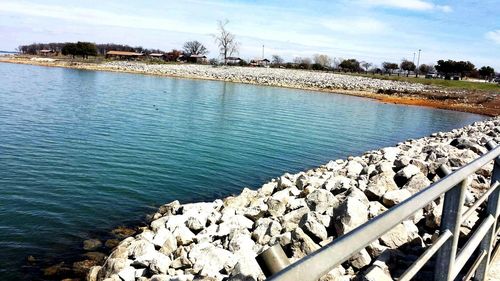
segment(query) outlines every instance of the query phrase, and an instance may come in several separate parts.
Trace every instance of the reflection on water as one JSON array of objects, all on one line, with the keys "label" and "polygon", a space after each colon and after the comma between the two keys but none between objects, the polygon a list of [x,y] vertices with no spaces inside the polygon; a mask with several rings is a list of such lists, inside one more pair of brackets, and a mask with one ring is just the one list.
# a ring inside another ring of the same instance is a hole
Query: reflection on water
[{"label": "reflection on water", "polygon": [[128,220],[141,217],[154,206],[177,199],[182,202],[208,200],[238,192],[245,186],[257,187],[266,181],[285,172],[296,172],[325,163],[330,160],[394,144],[405,139],[424,136],[436,131],[449,130],[480,119],[478,115],[408,106],[391,105],[356,97],[268,87],[209,81],[175,79],[138,75],[85,71],[20,65],[0,64],[0,188],[0,280],[19,278],[21,265],[27,255],[58,257],[76,247],[94,231],[105,231]]}]

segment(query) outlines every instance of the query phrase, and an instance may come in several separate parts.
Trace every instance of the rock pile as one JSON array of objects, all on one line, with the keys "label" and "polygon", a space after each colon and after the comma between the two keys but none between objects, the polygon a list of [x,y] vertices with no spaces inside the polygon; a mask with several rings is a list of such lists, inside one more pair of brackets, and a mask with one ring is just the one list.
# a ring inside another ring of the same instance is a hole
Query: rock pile
[{"label": "rock pile", "polygon": [[173,76],[193,78],[211,79],[234,82],[285,87],[313,89],[335,89],[368,91],[375,92],[379,91],[386,92],[424,92],[435,88],[421,84],[396,81],[375,79],[357,76],[320,72],[315,72],[300,70],[271,68],[229,67],[214,67],[206,65],[198,65],[188,64],[184,65],[174,64],[149,64],[137,62],[117,61],[101,64],[100,67],[107,69]]},{"label": "rock pile", "polygon": [[[177,201],[161,206],[151,218],[149,226],[142,229],[142,233],[122,240],[102,265],[92,267],[86,280],[162,281],[169,280],[263,280],[264,276],[255,260],[255,256],[272,245],[279,243],[293,262],[315,251],[329,242],[384,212],[439,179],[436,171],[440,165],[446,164],[453,168],[463,166],[487,151],[483,144],[492,139],[500,143],[500,118],[495,118],[448,132],[440,132],[424,138],[404,141],[396,146],[367,152],[361,156],[332,161],[318,168],[295,174],[285,174],[265,184],[257,190],[245,188],[240,195],[203,203],[181,204]],[[355,277],[364,280],[391,280],[398,277],[411,262],[431,244],[440,222],[440,216],[443,203],[442,197],[399,225],[350,259],[330,272],[323,280],[350,280]],[[492,167],[492,163],[471,176],[472,186],[467,196],[467,204],[471,204],[488,185]],[[462,233],[466,233],[475,225],[473,221],[462,226]],[[422,279],[427,275],[424,267]]]}]

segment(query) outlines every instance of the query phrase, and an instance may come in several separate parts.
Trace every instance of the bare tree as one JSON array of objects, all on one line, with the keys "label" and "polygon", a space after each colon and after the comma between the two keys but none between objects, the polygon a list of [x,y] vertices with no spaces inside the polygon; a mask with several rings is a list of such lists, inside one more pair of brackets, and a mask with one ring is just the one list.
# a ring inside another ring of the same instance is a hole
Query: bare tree
[{"label": "bare tree", "polygon": [[310,69],[311,67],[312,61],[310,58],[304,57],[295,57],[293,61],[297,66],[298,68],[305,69]]},{"label": "bare tree", "polygon": [[220,54],[224,60],[224,63],[227,64],[227,58],[233,55],[238,53],[239,44],[236,40],[235,35],[226,30],[226,26],[229,22],[226,18],[226,20],[218,20],[218,34],[213,35],[215,39],[215,41],[219,48]]},{"label": "bare tree", "polygon": [[368,70],[372,65],[373,64],[365,61],[363,61],[362,60],[361,65],[365,70],[367,74],[368,72]]},{"label": "bare tree", "polygon": [[324,68],[328,68],[331,67],[332,61],[332,60],[328,55],[320,54],[315,54],[313,58],[315,64],[319,64],[320,65]]},{"label": "bare tree", "polygon": [[342,58],[334,58],[332,62],[333,69],[335,70],[339,69],[340,64],[345,60]]},{"label": "bare tree", "polygon": [[197,55],[206,55],[208,52],[207,48],[201,43],[200,42],[195,40],[196,41],[189,41],[184,43],[183,50],[186,54]]},{"label": "bare tree", "polygon": [[272,55],[272,64],[280,66],[278,65],[280,65],[284,63],[284,60],[281,56],[277,55]]}]

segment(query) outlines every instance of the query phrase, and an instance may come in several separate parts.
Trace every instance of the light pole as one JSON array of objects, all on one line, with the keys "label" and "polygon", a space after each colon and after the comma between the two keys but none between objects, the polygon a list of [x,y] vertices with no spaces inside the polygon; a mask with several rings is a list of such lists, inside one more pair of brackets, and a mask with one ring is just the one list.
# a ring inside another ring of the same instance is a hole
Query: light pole
[{"label": "light pole", "polygon": [[418,56],[416,70],[416,77],[418,77],[419,73],[419,63],[420,59],[421,49],[419,49],[418,52]]},{"label": "light pole", "polygon": [[412,62],[415,63],[415,57],[416,53],[414,51],[413,55],[413,59]]}]

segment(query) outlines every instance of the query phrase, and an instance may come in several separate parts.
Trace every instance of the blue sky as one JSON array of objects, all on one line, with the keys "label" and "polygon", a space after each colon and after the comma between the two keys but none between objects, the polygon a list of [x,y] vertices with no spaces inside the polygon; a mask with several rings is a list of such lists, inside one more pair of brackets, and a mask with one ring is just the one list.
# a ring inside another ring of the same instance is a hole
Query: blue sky
[{"label": "blue sky", "polygon": [[500,0],[465,1],[461,0],[356,0],[321,1],[317,0],[300,1],[294,0],[219,1],[213,0],[155,1],[67,0],[63,1],[47,0],[0,0],[0,50],[14,50],[18,45],[35,42],[90,41],[98,43],[112,42],[168,50],[181,47],[184,42],[190,40],[199,40],[207,46],[210,52],[208,57],[217,57],[218,53],[211,34],[215,33],[217,19],[229,19],[228,29],[235,33],[240,44],[240,56],[247,59],[260,56],[264,44],[266,57],[276,53],[290,61],[296,56],[306,57],[317,53],[339,58],[355,58],[379,64],[384,61],[400,62],[403,58],[412,59],[415,51],[422,49],[421,63],[432,63],[439,59],[471,60],[476,66],[489,65],[500,71]]}]

